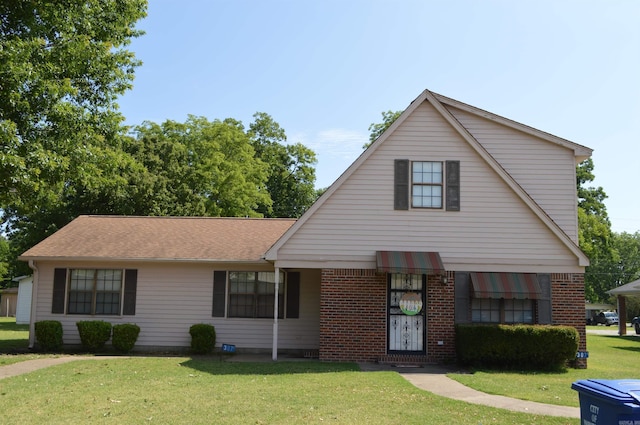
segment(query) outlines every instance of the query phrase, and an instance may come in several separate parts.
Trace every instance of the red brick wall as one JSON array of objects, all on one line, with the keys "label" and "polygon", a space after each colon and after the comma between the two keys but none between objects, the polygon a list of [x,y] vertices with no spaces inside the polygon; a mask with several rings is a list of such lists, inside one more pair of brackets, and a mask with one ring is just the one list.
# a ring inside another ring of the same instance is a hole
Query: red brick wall
[{"label": "red brick wall", "polygon": [[[321,360],[344,361],[375,361],[385,356],[387,347],[387,275],[373,270],[326,269],[322,271],[321,287],[320,344],[319,355]],[[454,297],[453,272],[449,273],[447,284],[443,284],[439,276],[428,276],[427,289],[427,357],[429,362],[436,363],[449,362],[455,360]]]},{"label": "red brick wall", "polygon": [[440,276],[432,275],[428,275],[427,288],[427,356],[430,363],[446,363],[455,361],[456,354],[455,345],[455,338],[454,315],[455,311],[454,284],[454,272],[448,272],[447,277],[447,283],[443,284]]},{"label": "red brick wall", "polygon": [[[553,324],[558,325],[565,325],[574,327],[579,331],[580,338],[579,351],[587,351],[586,338],[585,307],[584,278],[584,274],[578,274],[556,273],[551,275],[552,299],[552,312]],[[587,364],[586,359],[576,359],[576,367],[582,368],[586,368]]]},{"label": "red brick wall", "polygon": [[323,269],[321,278],[320,321],[320,341],[319,356],[321,360],[342,361],[375,361],[386,353],[386,311],[387,283],[386,274],[378,273],[374,270],[342,269]]}]

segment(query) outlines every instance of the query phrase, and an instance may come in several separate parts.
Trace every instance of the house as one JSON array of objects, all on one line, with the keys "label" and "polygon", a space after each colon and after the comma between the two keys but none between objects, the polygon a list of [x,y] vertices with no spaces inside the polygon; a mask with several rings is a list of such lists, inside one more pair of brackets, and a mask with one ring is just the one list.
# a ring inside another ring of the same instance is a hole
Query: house
[{"label": "house", "polygon": [[338,179],[299,220],[82,216],[22,255],[34,271],[33,321],[51,319],[63,322],[65,344],[79,343],[75,321],[90,319],[137,323],[142,328],[136,349],[189,346],[188,326],[198,322],[214,324],[218,343],[233,344],[240,350],[271,350],[274,359],[283,351],[315,352],[323,360],[438,363],[455,360],[455,325],[459,323],[531,323],[575,326],[581,335],[580,350],[586,350],[584,308],[584,270],[589,260],[578,247],[576,188],[576,165],[591,155],[591,149],[426,90]]},{"label": "house", "polygon": [[14,287],[0,290],[0,317],[16,317],[16,311],[18,292],[18,288],[12,288]]},{"label": "house", "polygon": [[32,276],[19,276],[12,280],[18,282],[18,290],[16,310],[16,324],[30,324],[31,308],[32,284],[33,280]]},{"label": "house", "polygon": [[[627,319],[626,297],[631,296],[640,296],[640,279],[638,279],[610,290],[606,292],[611,296],[615,296],[617,301],[617,309],[619,313],[619,318],[618,331],[619,335],[626,335],[627,331],[627,324],[626,317]],[[637,326],[636,329],[640,329]]]}]

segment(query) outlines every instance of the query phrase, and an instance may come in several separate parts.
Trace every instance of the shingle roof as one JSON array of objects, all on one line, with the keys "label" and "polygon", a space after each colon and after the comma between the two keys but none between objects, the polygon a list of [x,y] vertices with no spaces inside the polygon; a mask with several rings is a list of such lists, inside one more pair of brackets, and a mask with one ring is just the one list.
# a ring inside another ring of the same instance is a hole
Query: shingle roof
[{"label": "shingle roof", "polygon": [[80,216],[57,232],[24,253],[20,259],[90,259],[208,261],[260,261],[269,247],[296,221],[292,219],[209,218],[201,217],[141,217],[119,216]]}]

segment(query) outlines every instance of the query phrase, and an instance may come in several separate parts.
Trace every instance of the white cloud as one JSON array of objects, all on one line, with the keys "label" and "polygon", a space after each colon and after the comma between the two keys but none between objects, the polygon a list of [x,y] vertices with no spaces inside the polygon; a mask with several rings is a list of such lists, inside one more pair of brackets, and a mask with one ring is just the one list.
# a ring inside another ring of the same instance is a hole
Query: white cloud
[{"label": "white cloud", "polygon": [[368,135],[360,132],[343,129],[330,129],[320,131],[312,135],[304,133],[298,133],[287,139],[291,142],[299,142],[311,149],[316,153],[318,161],[316,167],[317,187],[325,187],[329,185],[343,173],[348,167],[363,151],[363,145],[368,142]]}]

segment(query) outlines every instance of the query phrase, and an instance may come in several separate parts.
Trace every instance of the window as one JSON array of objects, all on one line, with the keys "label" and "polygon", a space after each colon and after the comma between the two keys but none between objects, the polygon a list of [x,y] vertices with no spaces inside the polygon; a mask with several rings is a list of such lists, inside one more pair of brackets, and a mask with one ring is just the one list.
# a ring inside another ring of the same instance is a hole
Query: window
[{"label": "window", "polygon": [[69,314],[114,315],[120,315],[123,281],[123,270],[114,269],[70,269],[67,312]]},{"label": "window", "polygon": [[[213,274],[213,290],[212,317],[247,318],[273,318],[275,305],[275,272],[249,272],[216,270]],[[285,274],[281,271],[279,279],[278,304],[278,312],[279,318],[296,319],[300,317],[300,272],[289,271]]]},{"label": "window", "polygon": [[[275,292],[275,272],[229,272],[229,284],[228,317],[255,318],[273,318],[274,314]],[[279,317],[283,319],[284,305],[284,290],[285,286],[284,277],[284,273],[281,273],[278,295],[279,313]]]},{"label": "window", "polygon": [[443,204],[443,166],[442,162],[412,162],[412,186],[411,190],[412,198],[412,207],[417,208],[442,208]]},{"label": "window", "polygon": [[529,299],[504,299],[482,298],[472,298],[472,322],[477,323],[505,323],[509,324],[522,323],[530,324],[534,323],[534,301]]}]

